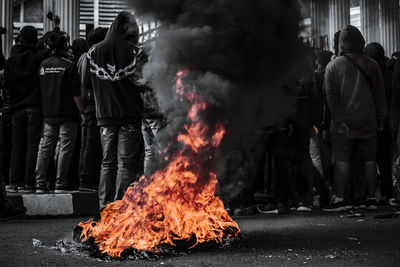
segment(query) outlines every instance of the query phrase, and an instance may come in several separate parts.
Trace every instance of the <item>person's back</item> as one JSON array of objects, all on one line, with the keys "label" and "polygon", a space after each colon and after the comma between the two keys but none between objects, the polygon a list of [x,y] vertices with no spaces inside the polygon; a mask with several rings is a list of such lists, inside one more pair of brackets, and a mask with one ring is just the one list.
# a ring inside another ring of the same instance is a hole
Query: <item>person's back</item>
[{"label": "person's back", "polygon": [[376,131],[382,129],[387,111],[384,85],[382,76],[379,66],[374,60],[363,54],[365,41],[360,31],[356,27],[348,25],[342,29],[339,40],[340,48],[340,56],[331,62],[327,67],[325,77],[325,92],[331,116],[331,129],[333,157],[335,164],[335,199],[331,206],[324,209],[326,211],[343,211],[347,209],[344,199],[344,192],[350,173],[350,161],[352,154],[356,154],[360,161],[364,163],[364,171],[368,186],[368,198],[366,205],[368,209],[377,209],[377,202],[375,197],[377,176],[376,163]]},{"label": "person's back", "polygon": [[141,66],[146,56],[142,49],[137,46],[135,41],[130,41],[130,37],[131,31],[125,29],[125,25],[128,25],[129,21],[121,15],[111,27],[104,41],[92,47],[89,51],[88,56],[91,74],[91,78],[96,106],[96,114],[99,125],[110,125],[140,122],[140,114],[143,110],[140,95],[139,87],[136,83],[136,73],[141,71]]},{"label": "person's back", "polygon": [[79,112],[72,97],[80,95],[79,77],[77,71],[76,65],[71,61],[59,54],[55,54],[43,61],[40,66],[40,74],[41,92],[43,103],[43,114],[45,122],[56,123],[70,121],[78,121],[79,117],[78,116]]},{"label": "person's back", "polygon": [[114,21],[104,41],[92,47],[88,53],[88,58],[91,75],[91,82],[93,89],[98,124],[101,128],[101,137],[103,152],[103,159],[100,178],[99,195],[100,209],[104,208],[107,203],[122,198],[127,187],[140,175],[139,171],[141,114],[144,109],[140,95],[140,86],[137,82],[141,76],[142,66],[147,61],[147,57],[141,48],[137,46],[139,30],[134,17],[129,12],[121,12]]},{"label": "person's back", "polygon": [[[377,63],[369,57],[361,53],[354,52],[352,46],[357,46],[359,41],[355,36],[354,44],[350,43],[346,44],[349,50],[348,52],[342,50],[340,56],[334,60],[327,66],[325,78],[325,85],[326,95],[332,118],[333,135],[337,131],[344,131],[348,134],[348,138],[358,138],[374,136],[377,129],[377,122],[383,123],[387,112],[382,74]],[[355,63],[362,68],[368,78],[364,77],[363,73],[353,64]]]}]

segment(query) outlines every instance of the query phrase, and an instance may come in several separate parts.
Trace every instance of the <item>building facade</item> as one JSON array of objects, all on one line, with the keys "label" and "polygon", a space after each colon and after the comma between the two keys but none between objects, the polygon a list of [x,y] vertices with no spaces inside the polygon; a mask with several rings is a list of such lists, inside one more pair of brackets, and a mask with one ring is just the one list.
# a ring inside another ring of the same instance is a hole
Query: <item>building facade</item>
[{"label": "building facade", "polygon": [[[119,12],[124,11],[129,11],[134,12],[129,7],[126,0],[0,0],[0,26],[9,29],[6,34],[2,36],[3,42],[3,49],[7,56],[15,38],[20,29],[26,25],[31,25],[38,29],[40,35],[47,31],[51,30],[51,22],[47,17],[48,12],[52,12],[60,17],[61,21],[61,29],[69,34],[72,40],[79,37],[85,37],[87,32],[98,26],[109,27]],[[142,43],[151,42],[157,35],[157,27],[160,25],[154,21],[139,20],[138,23],[141,33],[139,41]]]},{"label": "building facade", "polygon": [[400,0],[302,0],[302,14],[306,23],[302,23],[308,26],[309,30],[303,33],[303,37],[305,37],[312,46],[333,50],[333,40],[334,34],[346,25],[351,24],[359,28],[363,34],[367,43],[374,42],[379,42],[384,46],[387,56],[391,56],[393,52],[400,50]]}]

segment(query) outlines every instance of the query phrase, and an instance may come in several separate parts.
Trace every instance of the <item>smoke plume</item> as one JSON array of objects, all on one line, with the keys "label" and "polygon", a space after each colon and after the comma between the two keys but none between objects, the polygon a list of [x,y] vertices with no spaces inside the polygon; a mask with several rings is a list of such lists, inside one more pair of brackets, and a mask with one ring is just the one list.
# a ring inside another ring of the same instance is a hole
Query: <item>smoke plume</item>
[{"label": "smoke plume", "polygon": [[[249,140],[253,139],[255,133],[268,125],[274,125],[294,111],[294,99],[285,88],[296,60],[299,55],[298,36],[300,15],[297,1],[289,0],[250,0],[246,1],[232,0],[131,0],[130,2],[138,17],[148,17],[160,21],[162,25],[154,47],[151,52],[151,62],[146,65],[144,71],[144,80],[154,88],[161,109],[167,116],[172,128],[180,131],[189,107],[186,103],[178,103],[175,93],[174,80],[177,72],[184,69],[189,69],[190,73],[186,78],[186,82],[196,87],[197,93],[216,107],[208,118],[226,118],[229,122],[222,158],[226,159],[236,157],[234,166],[220,169],[224,173],[241,173],[239,166],[244,159],[238,149],[238,140],[246,147]],[[236,180],[234,176],[229,180]]]}]

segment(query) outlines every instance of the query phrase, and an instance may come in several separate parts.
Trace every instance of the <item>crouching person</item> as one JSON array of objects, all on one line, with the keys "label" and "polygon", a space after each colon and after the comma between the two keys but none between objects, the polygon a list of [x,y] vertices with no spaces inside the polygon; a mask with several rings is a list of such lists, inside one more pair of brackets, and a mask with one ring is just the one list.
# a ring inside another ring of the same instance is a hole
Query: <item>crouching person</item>
[{"label": "crouching person", "polygon": [[67,59],[67,40],[65,36],[53,32],[49,37],[48,42],[53,55],[41,63],[40,70],[40,82],[42,102],[42,107],[44,119],[44,138],[39,151],[36,173],[36,180],[37,188],[36,193],[45,193],[48,177],[47,178],[49,165],[53,158],[58,139],[60,139],[60,152],[56,168],[56,180],[55,193],[64,193],[69,191],[68,180],[68,173],[77,135],[79,123],[79,111],[83,112],[83,107],[80,90],[80,80],[76,64]]},{"label": "crouching person", "polygon": [[100,210],[104,208],[108,203],[122,198],[127,188],[138,176],[138,171],[141,145],[141,114],[143,106],[140,94],[140,87],[137,83],[138,78],[141,74],[141,62],[146,61],[146,56],[142,49],[137,46],[139,30],[134,17],[129,12],[121,12],[116,18],[108,32],[104,41],[94,46],[89,50],[88,57],[91,75],[91,79],[96,110],[96,116],[100,129],[101,140],[103,151],[99,189]]}]

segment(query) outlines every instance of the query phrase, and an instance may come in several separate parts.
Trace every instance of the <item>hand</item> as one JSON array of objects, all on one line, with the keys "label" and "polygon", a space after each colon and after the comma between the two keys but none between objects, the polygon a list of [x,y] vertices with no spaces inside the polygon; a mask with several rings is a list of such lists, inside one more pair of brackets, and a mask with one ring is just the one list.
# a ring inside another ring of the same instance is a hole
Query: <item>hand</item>
[{"label": "hand", "polygon": [[87,124],[88,118],[87,114],[83,113],[80,114],[81,120],[81,124],[83,125]]}]

